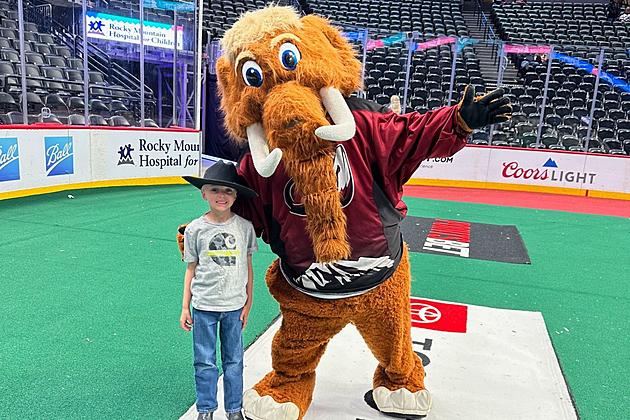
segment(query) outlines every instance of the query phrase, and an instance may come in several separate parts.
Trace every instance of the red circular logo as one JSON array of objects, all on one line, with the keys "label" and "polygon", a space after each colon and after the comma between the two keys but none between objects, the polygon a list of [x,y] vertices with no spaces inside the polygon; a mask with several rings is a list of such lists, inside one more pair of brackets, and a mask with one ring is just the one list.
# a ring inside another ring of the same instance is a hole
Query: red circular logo
[{"label": "red circular logo", "polygon": [[435,323],[439,321],[442,315],[440,311],[435,307],[431,305],[424,303],[411,303],[411,316],[412,320],[421,323],[426,324]]}]

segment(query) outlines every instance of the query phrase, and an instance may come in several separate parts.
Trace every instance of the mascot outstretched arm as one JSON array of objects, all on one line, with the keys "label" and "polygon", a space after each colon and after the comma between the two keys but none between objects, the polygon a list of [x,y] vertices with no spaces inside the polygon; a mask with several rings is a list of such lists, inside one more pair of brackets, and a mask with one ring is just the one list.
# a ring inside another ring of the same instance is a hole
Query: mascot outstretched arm
[{"label": "mascot outstretched arm", "polygon": [[239,162],[238,172],[260,196],[252,201],[236,203],[235,212],[253,221],[256,230],[279,257],[266,272],[266,283],[281,309],[282,324],[272,343],[272,370],[244,395],[245,416],[257,420],[301,420],[310,406],[315,384],[315,369],[330,339],[349,323],[354,324],[379,363],[365,401],[380,412],[411,419],[424,417],[431,408],[431,397],[425,386],[423,364],[413,351],[410,333],[410,267],[399,226],[407,211],[402,199],[402,187],[425,158],[451,156],[463,147],[472,129],[507,120],[512,109],[500,89],[478,99],[469,86],[460,104],[421,114],[413,112],[400,116],[370,101],[350,97],[360,86],[361,66],[349,44],[327,20],[313,15],[300,17],[293,8],[273,6],[244,14],[221,40],[224,54],[216,65],[227,131],[236,139],[249,142],[249,150]]}]

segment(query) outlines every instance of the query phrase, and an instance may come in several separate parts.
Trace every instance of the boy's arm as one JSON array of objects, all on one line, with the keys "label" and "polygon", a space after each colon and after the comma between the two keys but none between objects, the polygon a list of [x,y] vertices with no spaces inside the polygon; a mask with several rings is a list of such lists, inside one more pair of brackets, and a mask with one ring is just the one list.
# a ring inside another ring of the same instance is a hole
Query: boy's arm
[{"label": "boy's arm", "polygon": [[252,254],[248,254],[248,262],[247,260],[248,268],[248,276],[246,288],[247,299],[244,307],[241,314],[242,328],[244,329],[247,323],[247,319],[253,302],[253,273]]},{"label": "boy's arm", "polygon": [[184,284],[183,296],[182,301],[182,310],[180,318],[180,327],[186,331],[190,331],[193,323],[192,318],[190,312],[190,306],[192,294],[191,293],[191,283],[195,273],[197,262],[189,262],[185,273]]}]

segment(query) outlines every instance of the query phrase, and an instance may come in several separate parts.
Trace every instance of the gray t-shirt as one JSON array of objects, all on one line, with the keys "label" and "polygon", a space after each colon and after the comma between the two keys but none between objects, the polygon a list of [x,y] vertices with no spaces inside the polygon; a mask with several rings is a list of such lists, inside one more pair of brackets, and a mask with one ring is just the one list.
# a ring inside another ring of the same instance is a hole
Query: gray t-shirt
[{"label": "gray t-shirt", "polygon": [[248,276],[247,256],[258,250],[254,228],[251,222],[237,215],[233,215],[229,220],[223,223],[215,223],[202,216],[189,223],[185,230],[184,249],[184,262],[198,262],[191,284],[192,306],[198,310],[221,312],[232,311],[242,308],[245,304],[247,299],[246,288]]}]

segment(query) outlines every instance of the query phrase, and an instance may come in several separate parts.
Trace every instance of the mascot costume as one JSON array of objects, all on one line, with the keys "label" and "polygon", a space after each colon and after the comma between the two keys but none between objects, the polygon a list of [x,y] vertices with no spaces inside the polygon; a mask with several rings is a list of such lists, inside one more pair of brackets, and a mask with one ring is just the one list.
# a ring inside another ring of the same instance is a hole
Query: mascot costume
[{"label": "mascot costume", "polygon": [[361,66],[350,43],[325,19],[314,15],[300,16],[293,8],[273,6],[245,13],[222,38],[223,54],[216,66],[226,127],[231,136],[250,146],[238,163],[237,171],[260,197],[236,204],[233,211],[252,221],[258,233],[278,257],[266,272],[266,283],[280,307],[283,322],[272,343],[272,370],[244,395],[243,407],[246,417],[255,420],[301,420],[311,404],[317,366],[331,338],[350,322],[355,326],[378,362],[371,389],[365,395],[366,402],[376,409],[393,416],[411,419],[425,417],[431,406],[431,397],[424,384],[425,371],[418,356],[413,352],[410,331],[410,270],[408,253],[400,232],[400,223],[407,211],[402,199],[402,187],[424,159],[451,156],[462,148],[473,129],[508,120],[512,108],[500,89],[478,98],[470,85],[459,104],[420,114],[415,112],[399,115],[377,104],[349,95],[361,88]]}]

